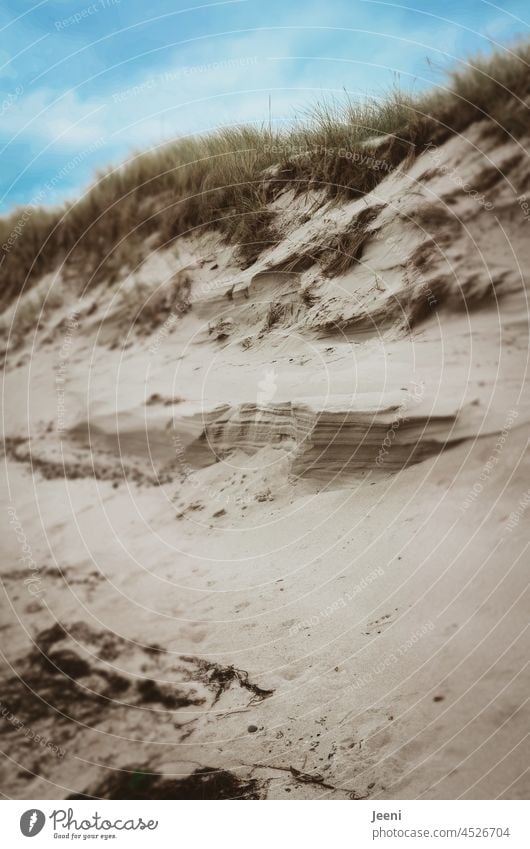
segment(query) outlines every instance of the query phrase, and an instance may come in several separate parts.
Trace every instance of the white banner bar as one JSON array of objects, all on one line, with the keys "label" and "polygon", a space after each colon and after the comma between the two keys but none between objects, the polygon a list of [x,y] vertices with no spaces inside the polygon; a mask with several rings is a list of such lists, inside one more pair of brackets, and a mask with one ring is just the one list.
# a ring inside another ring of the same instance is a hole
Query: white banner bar
[{"label": "white banner bar", "polygon": [[1,844],[8,849],[21,846],[47,847],[68,844],[133,847],[214,847],[235,849],[267,849],[293,846],[297,849],[320,849],[337,846],[358,849],[365,847],[419,847],[430,846],[446,849],[453,847],[509,847],[513,849],[528,849],[530,845],[529,806],[527,801],[406,801],[399,802],[351,801],[281,801],[236,803],[216,801],[43,801],[5,801],[0,804]]}]

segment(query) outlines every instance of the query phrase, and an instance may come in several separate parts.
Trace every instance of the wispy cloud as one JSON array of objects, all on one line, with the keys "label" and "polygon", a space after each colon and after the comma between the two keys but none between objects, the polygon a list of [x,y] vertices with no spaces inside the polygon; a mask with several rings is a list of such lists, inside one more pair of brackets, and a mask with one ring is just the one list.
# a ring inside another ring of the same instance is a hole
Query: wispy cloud
[{"label": "wispy cloud", "polygon": [[275,123],[292,118],[294,110],[329,92],[381,95],[394,83],[416,88],[442,81],[442,72],[454,59],[489,43],[483,36],[506,38],[521,30],[522,0],[511,0],[503,10],[491,3],[476,4],[475,12],[465,5],[449,15],[444,1],[415,2],[416,9],[384,0],[328,0],[325,5],[315,0],[252,2],[198,4],[194,11],[180,9],[168,14],[165,0],[153,0],[148,12],[123,1],[107,7],[104,14],[88,16],[63,32],[53,25],[72,11],[63,1],[36,5],[36,12],[14,17],[9,29],[11,53],[0,51],[0,80],[6,94],[16,85],[18,93],[1,115],[0,140],[12,167],[2,181],[12,203],[31,196],[41,181],[77,152],[105,138],[84,161],[63,191],[85,184],[92,169],[125,157],[133,149],[148,147],[170,138],[243,122],[266,122],[270,95]]}]

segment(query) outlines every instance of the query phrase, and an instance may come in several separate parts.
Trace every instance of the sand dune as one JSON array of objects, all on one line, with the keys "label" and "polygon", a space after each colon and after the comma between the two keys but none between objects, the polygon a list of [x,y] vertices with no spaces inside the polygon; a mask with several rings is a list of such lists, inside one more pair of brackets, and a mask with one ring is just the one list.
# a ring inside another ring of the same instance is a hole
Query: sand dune
[{"label": "sand dune", "polygon": [[[527,587],[525,493],[528,489],[527,294],[530,253],[528,223],[513,192],[525,189],[521,145],[495,141],[486,124],[474,123],[466,134],[399,166],[365,197],[337,204],[286,189],[272,202],[285,235],[244,270],[219,235],[190,235],[157,252],[118,283],[79,296],[58,270],[52,277],[64,300],[20,349],[11,352],[4,378],[5,491],[2,578],[7,588],[2,703],[24,725],[2,725],[5,780],[16,798],[204,795],[213,798],[516,798],[528,795],[524,747],[527,646],[524,592]],[[179,295],[158,320],[146,319],[142,305],[182,276]],[[488,198],[490,209],[454,182],[444,164]],[[35,747],[25,729],[45,740]]]}]

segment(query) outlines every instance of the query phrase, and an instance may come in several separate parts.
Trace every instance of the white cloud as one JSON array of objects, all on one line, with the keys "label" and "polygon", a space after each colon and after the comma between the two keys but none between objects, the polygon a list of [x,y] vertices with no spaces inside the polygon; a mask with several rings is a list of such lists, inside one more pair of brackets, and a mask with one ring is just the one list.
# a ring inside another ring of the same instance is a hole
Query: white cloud
[{"label": "white cloud", "polygon": [[[397,79],[392,70],[401,71],[400,85],[422,87],[427,77],[443,82],[442,68],[451,64],[442,51],[456,55],[463,31],[450,24],[437,26],[434,40],[432,20],[419,15],[414,28],[396,27],[395,15],[380,7],[376,18],[373,5],[330,0],[325,4],[308,2],[301,20],[299,9],[286,7],[278,28],[257,27],[247,32],[213,35],[191,41],[169,52],[165,68],[146,67],[143,73],[131,73],[142,57],[123,65],[118,54],[116,70],[111,67],[98,80],[97,94],[87,94],[90,79],[81,88],[63,93],[46,88],[25,92],[3,116],[2,135],[5,142],[17,135],[29,141],[35,154],[45,164],[47,151],[58,153],[66,159],[104,139],[91,161],[100,165],[125,158],[129,151],[149,147],[169,138],[245,122],[265,123],[268,119],[268,100],[271,95],[273,120],[277,123],[293,116],[295,108],[306,106],[325,93],[339,93],[345,88],[354,94],[382,95]],[[130,79],[118,87],[116,81],[119,66],[121,76],[129,69]],[[426,56],[434,57],[433,69],[429,69]],[[352,31],[357,28],[372,30],[373,34]],[[272,17],[263,11],[264,23]]]},{"label": "white cloud", "polygon": [[20,98],[16,104],[4,117],[2,124],[2,133],[4,140],[8,141],[18,135],[25,138],[32,138],[40,144],[47,145],[57,142],[63,147],[73,148],[93,142],[104,133],[104,126],[99,115],[105,107],[101,102],[95,101],[84,103],[73,91],[60,95],[45,88],[26,94]]}]

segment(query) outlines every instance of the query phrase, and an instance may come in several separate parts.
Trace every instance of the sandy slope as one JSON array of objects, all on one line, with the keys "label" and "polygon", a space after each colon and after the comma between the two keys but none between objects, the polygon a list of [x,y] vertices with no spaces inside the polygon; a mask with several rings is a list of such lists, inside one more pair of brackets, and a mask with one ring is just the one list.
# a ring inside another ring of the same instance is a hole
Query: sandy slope
[{"label": "sandy slope", "polygon": [[[487,127],[473,126],[465,139],[451,141],[387,177],[372,195],[337,206],[313,207],[317,197],[280,193],[275,204],[285,238],[244,271],[215,236],[190,238],[151,257],[120,285],[79,296],[63,283],[61,270],[49,280],[63,295],[63,306],[48,313],[44,327],[10,358],[4,377],[5,503],[2,510],[3,580],[2,790],[7,796],[64,798],[71,794],[289,798],[516,798],[528,795],[525,708],[528,466],[527,433],[530,410],[527,389],[529,226],[517,198],[529,183],[522,147],[498,143]],[[186,280],[190,309],[175,309],[150,328],[130,310],[176,281]],[[493,210],[478,202],[471,189],[484,193]],[[347,245],[358,260],[342,262]]]}]

